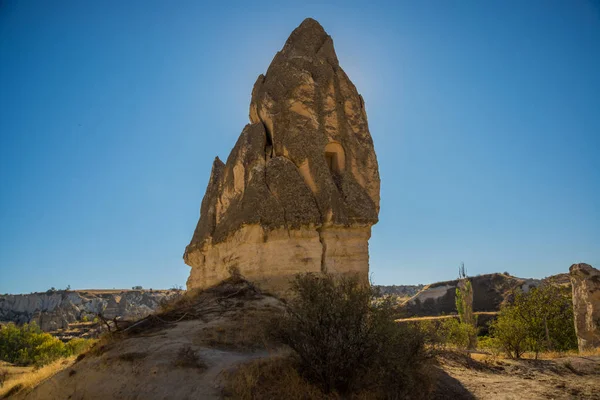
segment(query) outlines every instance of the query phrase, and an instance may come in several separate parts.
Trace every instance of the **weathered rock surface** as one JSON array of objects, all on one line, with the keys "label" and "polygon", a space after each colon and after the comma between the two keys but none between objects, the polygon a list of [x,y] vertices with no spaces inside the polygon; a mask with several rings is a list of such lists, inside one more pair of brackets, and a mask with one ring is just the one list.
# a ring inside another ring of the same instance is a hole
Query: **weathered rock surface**
[{"label": "weathered rock surface", "polygon": [[581,263],[579,264],[574,264],[569,268],[571,278],[575,326],[578,342],[579,351],[600,347],[600,271],[587,264]]},{"label": "weathered rock surface", "polygon": [[188,289],[209,287],[228,277],[230,270],[236,269],[249,280],[275,291],[284,290],[290,278],[298,272],[358,273],[364,280],[368,279],[368,243],[372,225],[378,221],[380,183],[377,160],[367,122],[364,101],[338,63],[331,38],[315,20],[307,19],[292,33],[281,51],[277,53],[265,75],[260,75],[254,85],[250,107],[250,123],[244,129],[225,163],[216,157],[201,208],[200,218],[192,239],[185,251],[184,261],[193,268],[187,283]]},{"label": "weathered rock surface", "polygon": [[92,319],[100,313],[107,318],[112,319],[116,317],[125,320],[135,320],[146,316],[154,312],[159,307],[161,303],[179,295],[179,291],[159,291],[123,291],[119,292],[107,291],[55,291],[51,292],[0,296],[0,322],[14,322],[18,324],[36,322],[43,331],[55,331],[59,329],[66,329],[70,323],[80,321],[86,316]]}]

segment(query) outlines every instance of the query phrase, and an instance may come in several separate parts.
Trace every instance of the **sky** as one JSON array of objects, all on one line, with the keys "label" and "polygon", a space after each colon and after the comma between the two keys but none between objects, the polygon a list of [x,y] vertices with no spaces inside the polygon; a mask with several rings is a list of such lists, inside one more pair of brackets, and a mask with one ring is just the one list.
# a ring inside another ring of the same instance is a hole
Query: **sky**
[{"label": "sky", "polygon": [[340,63],[364,98],[381,174],[381,212],[370,241],[370,274],[376,284],[420,284],[456,278],[461,261],[470,275],[505,271],[520,277],[542,277],[567,271],[571,263],[585,262],[600,268],[600,2],[593,0],[489,1],[293,2],[109,1],[3,1],[0,7],[0,293],[26,293],[55,287],[90,288],[168,288],[184,284],[190,271],[181,258],[195,227],[214,156],[225,160],[247,121],[251,87],[293,30],[306,17],[316,18],[333,38]]}]

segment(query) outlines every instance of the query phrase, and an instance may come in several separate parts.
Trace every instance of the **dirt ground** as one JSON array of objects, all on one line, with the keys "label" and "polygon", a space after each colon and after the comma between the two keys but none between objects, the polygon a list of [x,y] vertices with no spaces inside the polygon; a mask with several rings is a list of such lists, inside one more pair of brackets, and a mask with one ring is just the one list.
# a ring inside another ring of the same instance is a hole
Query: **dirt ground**
[{"label": "dirt ground", "polygon": [[439,357],[439,363],[441,368],[448,377],[442,377],[449,385],[454,387],[460,396],[444,397],[441,393],[437,399],[452,398],[503,400],[540,399],[600,399],[600,356],[576,356],[562,357],[549,360],[536,360],[528,359],[516,360],[502,359],[484,356],[471,358],[456,354],[452,355],[445,354]]}]

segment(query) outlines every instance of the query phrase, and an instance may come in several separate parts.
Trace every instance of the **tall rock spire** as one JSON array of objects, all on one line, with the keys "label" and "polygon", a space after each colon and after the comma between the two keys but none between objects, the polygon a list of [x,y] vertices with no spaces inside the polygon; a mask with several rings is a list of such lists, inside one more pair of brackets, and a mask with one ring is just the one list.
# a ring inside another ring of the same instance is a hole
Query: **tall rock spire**
[{"label": "tall rock spire", "polygon": [[238,269],[244,276],[274,290],[283,289],[292,275],[299,272],[359,273],[366,280],[368,276],[368,242],[371,226],[377,222],[379,207],[379,177],[377,161],[368,127],[364,101],[339,64],[331,38],[317,21],[309,18],[293,31],[281,51],[276,54],[265,75],[260,75],[254,85],[250,107],[250,124],[245,127],[225,164],[216,158],[201,209],[201,217],[191,242],[186,248],[184,259],[192,268],[187,288],[208,287],[227,277],[230,269]]}]

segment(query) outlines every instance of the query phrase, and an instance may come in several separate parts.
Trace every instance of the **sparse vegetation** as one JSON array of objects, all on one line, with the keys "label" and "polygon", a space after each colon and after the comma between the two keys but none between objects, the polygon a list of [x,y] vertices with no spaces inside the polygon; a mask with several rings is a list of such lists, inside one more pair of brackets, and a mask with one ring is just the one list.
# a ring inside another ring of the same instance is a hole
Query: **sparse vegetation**
[{"label": "sparse vegetation", "polygon": [[127,353],[120,354],[118,358],[123,361],[132,362],[146,358],[149,354],[145,352],[125,352]]},{"label": "sparse vegetation", "polygon": [[216,326],[208,326],[203,331],[199,343],[212,347],[227,349],[242,350],[266,350],[276,345],[271,343],[273,339],[268,331],[273,324],[275,319],[282,314],[280,309],[265,305],[258,308],[246,308],[243,313],[236,313],[230,316],[229,322],[220,323]]},{"label": "sparse vegetation", "polygon": [[189,346],[182,346],[178,352],[175,364],[178,367],[187,368],[191,368],[204,369],[207,367],[201,361],[199,357],[195,351]]},{"label": "sparse vegetation", "polygon": [[369,391],[374,398],[386,398],[392,395],[396,398],[404,398],[409,392],[413,397],[417,391],[412,391],[419,387],[418,393],[427,394],[422,367],[425,360],[424,339],[419,330],[410,325],[395,323],[393,317],[395,310],[390,301],[374,302],[375,294],[370,286],[361,284],[356,277],[336,277],[326,274],[301,274],[293,281],[292,288],[295,296],[286,306],[286,311],[275,328],[277,337],[292,349],[298,358],[297,368],[299,375],[326,393],[336,393],[343,395]]},{"label": "sparse vegetation", "polygon": [[6,371],[4,386],[0,385],[0,398],[9,398],[17,393],[30,390],[41,382],[47,379],[68,366],[72,363],[73,358],[60,359],[39,368],[32,366],[26,367],[12,366],[9,364],[3,366],[2,370]]},{"label": "sparse vegetation", "polygon": [[338,396],[327,396],[320,388],[304,379],[298,371],[298,361],[288,357],[275,357],[267,359],[258,359],[242,365],[232,372],[226,374],[227,378],[223,390],[223,397],[227,399],[245,400],[268,399],[308,400],[334,399]]},{"label": "sparse vegetation", "polygon": [[48,364],[60,358],[68,357],[72,355],[76,355],[85,350],[91,345],[92,341],[83,339],[73,339],[66,344],[49,334],[44,332],[34,323],[28,324],[18,327],[12,322],[0,328],[0,360],[6,361],[18,365],[34,365],[38,367]]}]

